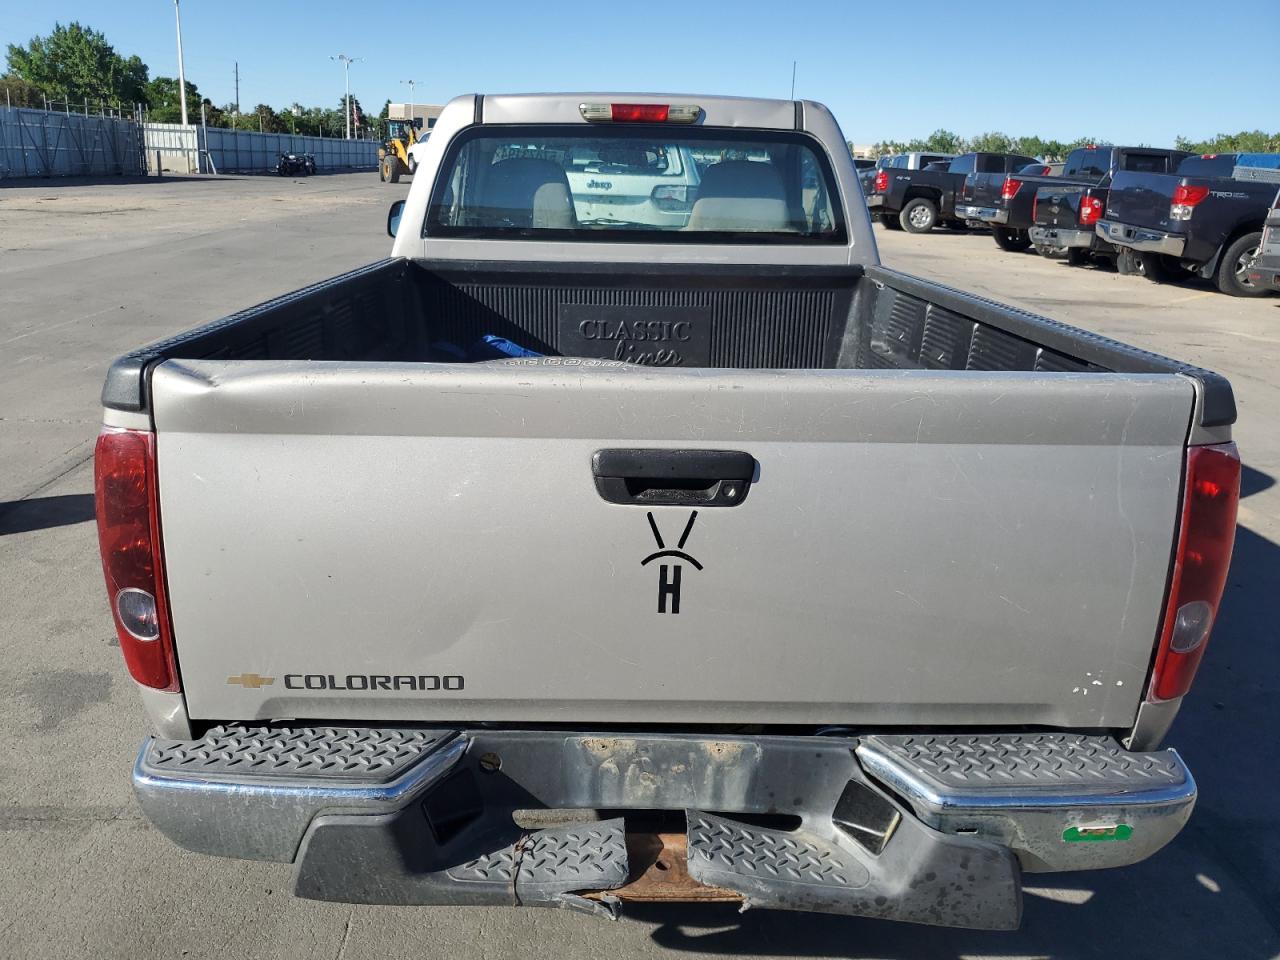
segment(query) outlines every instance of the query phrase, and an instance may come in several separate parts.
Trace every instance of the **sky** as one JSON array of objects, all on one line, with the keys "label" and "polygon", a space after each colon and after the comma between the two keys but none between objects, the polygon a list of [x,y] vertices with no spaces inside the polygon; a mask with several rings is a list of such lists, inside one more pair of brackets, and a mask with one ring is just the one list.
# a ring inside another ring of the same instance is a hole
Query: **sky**
[{"label": "sky", "polygon": [[[358,3],[329,0],[181,0],[186,78],[220,106],[234,100],[234,63],[239,61],[241,110],[259,103],[337,106],[343,92],[343,67],[328,58],[341,53],[365,59],[350,67],[351,92],[370,111],[411,98],[405,80],[416,80],[415,102],[438,103],[470,92],[607,91],[708,93],[789,98],[796,60],[795,96],[828,104],[849,140],[859,144],[926,136],[941,126],[966,136],[992,131],[1065,140],[1086,136],[1102,141],[1170,146],[1176,134],[1198,139],[1248,129],[1280,130],[1280,105],[1269,86],[1250,83],[1274,71],[1280,23],[1280,0],[1251,3],[1244,18],[1217,19],[1202,2],[1139,0],[995,3],[952,2],[703,0],[685,3],[589,3],[558,0]],[[119,53],[140,55],[156,75],[177,76],[172,0],[0,0],[0,50],[74,20],[103,32]]]}]

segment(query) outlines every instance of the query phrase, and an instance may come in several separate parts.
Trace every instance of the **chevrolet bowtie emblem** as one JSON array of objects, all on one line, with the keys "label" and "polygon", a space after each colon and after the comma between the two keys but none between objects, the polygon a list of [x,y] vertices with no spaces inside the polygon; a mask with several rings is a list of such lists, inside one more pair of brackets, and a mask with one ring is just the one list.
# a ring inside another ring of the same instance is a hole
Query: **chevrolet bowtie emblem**
[{"label": "chevrolet bowtie emblem", "polygon": [[232,676],[228,678],[227,684],[237,684],[250,689],[256,689],[268,685],[273,685],[275,677],[264,677],[254,673],[244,673],[238,676]]}]

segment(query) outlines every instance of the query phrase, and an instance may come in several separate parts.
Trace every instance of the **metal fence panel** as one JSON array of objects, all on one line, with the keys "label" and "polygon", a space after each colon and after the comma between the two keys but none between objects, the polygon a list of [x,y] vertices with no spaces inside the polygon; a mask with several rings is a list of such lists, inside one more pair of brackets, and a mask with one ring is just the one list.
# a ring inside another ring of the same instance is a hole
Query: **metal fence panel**
[{"label": "metal fence panel", "polygon": [[141,136],[136,123],[126,119],[33,109],[0,107],[0,178],[70,176],[137,175],[143,173]]},{"label": "metal fence panel", "polygon": [[280,153],[312,154],[319,169],[376,168],[378,142],[367,140],[352,140],[255,132],[222,128],[184,127],[178,124],[144,123],[143,128],[148,164],[156,173],[164,169],[186,172],[249,173],[273,172]]}]

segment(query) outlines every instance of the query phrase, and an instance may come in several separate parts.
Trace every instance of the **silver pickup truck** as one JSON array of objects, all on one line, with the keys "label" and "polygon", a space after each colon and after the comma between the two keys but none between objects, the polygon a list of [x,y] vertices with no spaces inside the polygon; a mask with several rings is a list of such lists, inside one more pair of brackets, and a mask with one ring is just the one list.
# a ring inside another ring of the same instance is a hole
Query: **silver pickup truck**
[{"label": "silver pickup truck", "polygon": [[[806,101],[591,94],[458,97],[441,114],[407,199],[392,206],[393,256],[118,358],[107,376],[95,471],[106,585],[124,657],[155,728],[132,772],[144,813],[179,845],[211,854],[292,863],[298,896],[359,903],[559,905],[611,917],[630,900],[737,900],[749,905],[1002,930],[1020,923],[1022,874],[1131,865],[1167,844],[1190,816],[1197,788],[1177,753],[1159,748],[1206,648],[1232,551],[1239,480],[1231,386],[1218,375],[881,266],[846,140],[825,107]],[[614,180],[654,185],[608,201]]]}]

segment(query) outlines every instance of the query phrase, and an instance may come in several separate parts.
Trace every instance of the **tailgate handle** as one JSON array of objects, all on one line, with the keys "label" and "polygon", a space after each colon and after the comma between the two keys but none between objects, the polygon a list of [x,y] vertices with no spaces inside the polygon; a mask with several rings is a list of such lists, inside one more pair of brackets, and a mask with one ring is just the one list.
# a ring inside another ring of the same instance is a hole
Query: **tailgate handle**
[{"label": "tailgate handle", "polygon": [[751,455],[741,451],[630,448],[599,450],[592,457],[592,469],[597,491],[604,500],[615,504],[734,506],[745,499],[756,470],[756,461]]}]

